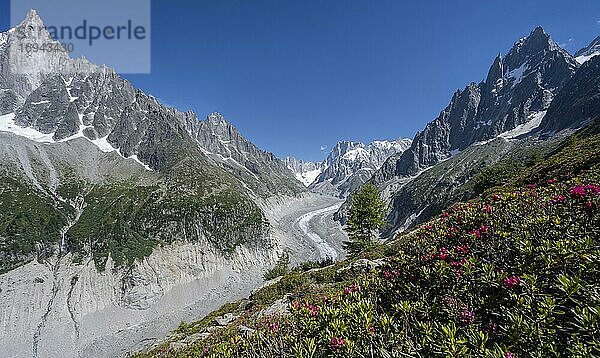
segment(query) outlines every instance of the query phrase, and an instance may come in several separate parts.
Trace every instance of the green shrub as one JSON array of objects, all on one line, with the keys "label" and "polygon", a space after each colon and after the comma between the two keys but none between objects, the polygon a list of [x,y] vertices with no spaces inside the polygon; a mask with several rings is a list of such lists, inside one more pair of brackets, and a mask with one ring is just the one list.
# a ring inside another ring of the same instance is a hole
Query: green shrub
[{"label": "green shrub", "polygon": [[295,270],[299,271],[300,272],[305,272],[310,270],[323,268],[334,264],[334,260],[332,258],[328,257],[324,259],[319,261],[311,261],[305,262],[298,266]]}]

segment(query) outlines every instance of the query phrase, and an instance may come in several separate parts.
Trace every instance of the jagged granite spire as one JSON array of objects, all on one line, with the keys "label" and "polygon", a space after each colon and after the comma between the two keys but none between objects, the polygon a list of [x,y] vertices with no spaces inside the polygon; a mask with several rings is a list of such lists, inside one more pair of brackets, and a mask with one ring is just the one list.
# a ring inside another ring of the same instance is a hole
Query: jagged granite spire
[{"label": "jagged granite spire", "polygon": [[93,71],[98,67],[82,59],[71,59],[67,53],[62,51],[32,51],[27,49],[33,46],[40,46],[55,42],[46,29],[42,20],[35,10],[30,10],[25,19],[14,28],[2,34],[4,44],[0,49],[0,89],[9,89],[18,100],[19,105],[23,103],[25,97],[41,85],[44,79],[56,73],[60,73],[66,76],[77,74],[86,74]]},{"label": "jagged granite spire", "polygon": [[502,79],[504,76],[504,71],[503,67],[502,56],[500,52],[497,57],[495,59],[493,63],[488,72],[488,75],[485,82],[489,85],[493,85],[492,86],[496,85],[496,83],[498,79]]},{"label": "jagged granite spire", "polygon": [[542,27],[536,27],[528,36],[517,41],[507,54],[504,61],[505,67],[508,71],[518,68],[528,61],[536,61],[550,53],[553,53],[560,56],[571,65],[577,66],[573,58],[570,54],[555,43],[550,36]]},{"label": "jagged granite spire", "polygon": [[26,25],[30,25],[35,26],[33,25],[39,26],[43,28],[44,26],[42,19],[40,17],[35,9],[30,9],[25,18],[23,22],[18,26]]}]

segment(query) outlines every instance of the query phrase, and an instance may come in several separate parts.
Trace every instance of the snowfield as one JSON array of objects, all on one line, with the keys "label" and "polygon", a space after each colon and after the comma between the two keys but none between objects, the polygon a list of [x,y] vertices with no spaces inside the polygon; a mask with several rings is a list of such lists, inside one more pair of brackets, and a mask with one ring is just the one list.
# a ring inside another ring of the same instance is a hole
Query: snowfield
[{"label": "snowfield", "polygon": [[[118,148],[114,148],[107,140],[108,136],[95,140],[91,140],[84,135],[83,132],[87,127],[80,123],[80,128],[79,132],[68,138],[59,141],[53,140],[54,133],[44,134],[31,127],[21,127],[14,122],[15,115],[14,113],[4,115],[0,116],[0,131],[5,132],[9,132],[36,142],[52,144],[52,143],[65,142],[78,138],[83,138],[94,144],[96,146],[103,152],[107,153],[112,152],[116,152],[123,158],[133,160],[141,165],[148,171],[153,171],[150,167],[144,163],[135,155],[128,157],[123,156]],[[41,104],[48,101],[42,101]],[[80,121],[82,117],[80,114]]]},{"label": "snowfield", "polygon": [[535,129],[539,127],[547,111],[540,111],[530,116],[529,121],[520,125],[509,131],[500,134],[499,137],[507,139],[513,139],[525,134],[529,133]]}]

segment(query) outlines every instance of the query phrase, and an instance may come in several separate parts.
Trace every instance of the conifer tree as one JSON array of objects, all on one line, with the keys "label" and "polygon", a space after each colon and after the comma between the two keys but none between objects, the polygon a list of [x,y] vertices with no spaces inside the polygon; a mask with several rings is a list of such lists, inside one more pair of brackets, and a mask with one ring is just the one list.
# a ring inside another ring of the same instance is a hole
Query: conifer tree
[{"label": "conifer tree", "polygon": [[347,226],[346,230],[350,240],[344,243],[344,247],[350,256],[354,256],[368,248],[374,245],[375,240],[378,236],[380,230],[385,227],[386,206],[380,197],[380,193],[377,187],[370,183],[366,183],[352,198],[351,206],[349,209]]}]

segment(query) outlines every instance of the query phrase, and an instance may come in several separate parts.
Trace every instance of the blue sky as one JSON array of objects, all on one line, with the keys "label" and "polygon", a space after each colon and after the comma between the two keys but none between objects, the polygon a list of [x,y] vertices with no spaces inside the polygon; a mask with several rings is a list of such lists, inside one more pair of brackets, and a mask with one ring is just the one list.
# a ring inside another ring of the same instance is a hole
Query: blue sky
[{"label": "blue sky", "polygon": [[[586,45],[600,33],[600,1],[580,1],[575,4],[565,1],[430,1],[280,0],[265,1],[217,0],[188,1],[180,0],[152,1],[152,73],[148,75],[125,75],[135,85],[169,105],[182,110],[193,109],[201,118],[214,111],[221,112],[248,138],[262,148],[281,156],[292,155],[309,160],[321,160],[325,155],[321,147],[330,147],[339,140],[368,141],[412,136],[446,106],[453,92],[471,82],[483,80],[496,53],[507,51],[515,41],[540,25],[571,53]],[[8,0],[0,0],[0,30],[9,27]]]}]

